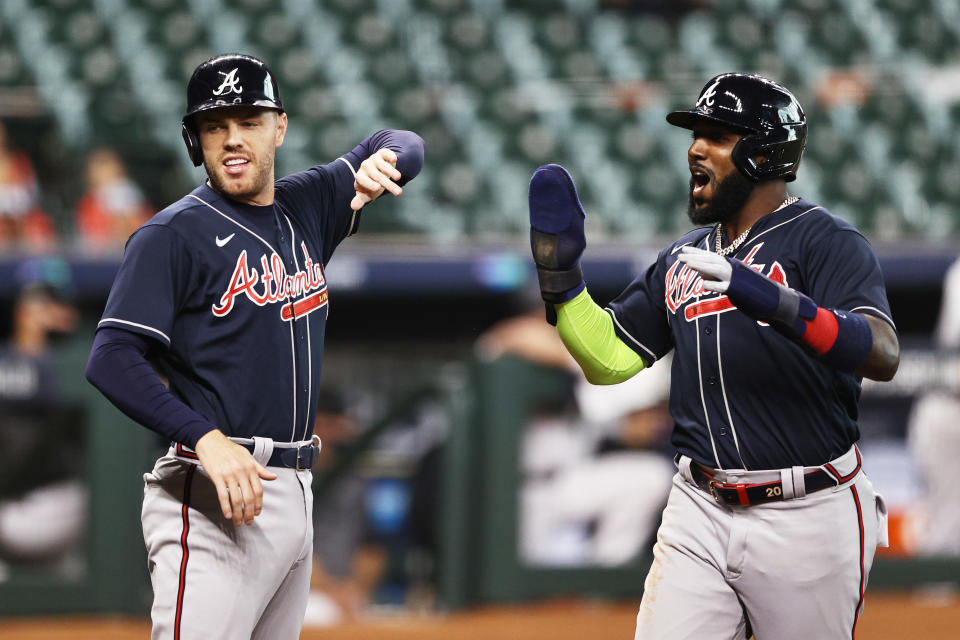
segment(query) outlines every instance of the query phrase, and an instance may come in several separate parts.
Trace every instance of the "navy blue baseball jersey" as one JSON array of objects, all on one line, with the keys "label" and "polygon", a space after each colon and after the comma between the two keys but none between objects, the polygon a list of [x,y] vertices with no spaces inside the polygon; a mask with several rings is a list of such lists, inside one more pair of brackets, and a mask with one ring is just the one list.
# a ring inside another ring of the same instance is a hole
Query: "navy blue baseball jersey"
[{"label": "navy blue baseball jersey", "polygon": [[344,159],[281,178],[275,184],[275,204],[255,207],[227,199],[204,184],[162,211],[130,237],[99,327],[115,327],[150,337],[167,348],[157,350],[152,363],[169,381],[172,392],[228,436],[244,437],[263,436],[279,441],[302,441],[311,435],[330,299],[324,269],[338,244],[357,229],[359,215],[350,209],[354,177]]},{"label": "navy blue baseball jersey", "polygon": [[[763,322],[756,322],[735,308],[725,295],[703,290],[700,274],[677,260],[679,249],[686,244],[713,251],[717,230],[714,226],[692,230],[662,251],[654,264],[608,305],[618,336],[649,364],[676,348],[672,366],[670,410],[676,424],[671,439],[678,451],[708,466],[727,469],[772,469],[823,464],[845,453],[859,437],[857,403],[860,392],[860,379],[827,366],[804,348]],[[816,205],[802,199],[760,219],[752,228],[747,239],[733,255],[767,276],[812,298],[820,306],[876,316],[893,325],[881,270],[869,243],[853,226]]]}]

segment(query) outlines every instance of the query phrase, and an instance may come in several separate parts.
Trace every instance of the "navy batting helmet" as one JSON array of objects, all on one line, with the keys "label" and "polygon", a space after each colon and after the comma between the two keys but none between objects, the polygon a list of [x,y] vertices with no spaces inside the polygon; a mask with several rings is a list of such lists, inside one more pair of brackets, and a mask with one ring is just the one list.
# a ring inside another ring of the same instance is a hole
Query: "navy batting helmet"
[{"label": "navy batting helmet", "polygon": [[224,54],[210,59],[200,64],[193,73],[187,85],[187,107],[183,120],[182,133],[189,155],[195,166],[200,166],[203,160],[202,151],[193,121],[197,113],[213,109],[236,106],[255,106],[284,111],[275,78],[264,62],[252,56],[241,54]]},{"label": "navy batting helmet", "polygon": [[736,129],[744,134],[734,148],[731,158],[739,171],[753,181],[781,178],[787,181],[793,181],[805,147],[807,130],[806,119],[800,104],[791,92],[777,83],[758,75],[739,73],[725,73],[712,78],[700,92],[696,105],[691,110],[671,112],[665,119],[674,126],[692,129],[699,124],[712,123]]}]

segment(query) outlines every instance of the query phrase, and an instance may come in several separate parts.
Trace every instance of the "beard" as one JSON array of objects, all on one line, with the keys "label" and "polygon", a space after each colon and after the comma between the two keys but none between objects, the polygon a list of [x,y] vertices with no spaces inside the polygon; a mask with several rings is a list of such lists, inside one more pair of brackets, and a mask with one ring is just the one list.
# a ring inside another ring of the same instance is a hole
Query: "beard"
[{"label": "beard", "polygon": [[688,201],[687,213],[689,218],[695,225],[700,226],[717,223],[724,223],[732,219],[746,203],[753,191],[755,184],[738,171],[734,171],[717,184],[713,199],[702,208],[697,208],[692,192],[694,182],[692,177],[690,183],[691,194]]},{"label": "beard", "polygon": [[257,163],[256,159],[250,159],[254,168],[249,187],[243,187],[232,181],[228,182],[222,180],[216,168],[222,169],[222,165],[211,166],[205,159],[204,164],[211,186],[217,191],[235,200],[243,201],[252,199],[262,192],[271,179],[273,163]]}]

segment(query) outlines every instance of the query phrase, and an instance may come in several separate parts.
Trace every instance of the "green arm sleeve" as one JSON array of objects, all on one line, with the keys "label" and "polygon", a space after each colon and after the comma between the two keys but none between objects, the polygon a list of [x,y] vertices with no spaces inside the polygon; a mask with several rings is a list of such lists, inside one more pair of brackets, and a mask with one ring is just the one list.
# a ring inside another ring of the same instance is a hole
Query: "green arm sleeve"
[{"label": "green arm sleeve", "polygon": [[568,302],[555,305],[557,316],[557,328],[562,341],[581,368],[590,383],[608,385],[622,382],[630,378],[644,368],[645,362],[615,334],[612,317],[594,302],[585,288],[581,293]]}]

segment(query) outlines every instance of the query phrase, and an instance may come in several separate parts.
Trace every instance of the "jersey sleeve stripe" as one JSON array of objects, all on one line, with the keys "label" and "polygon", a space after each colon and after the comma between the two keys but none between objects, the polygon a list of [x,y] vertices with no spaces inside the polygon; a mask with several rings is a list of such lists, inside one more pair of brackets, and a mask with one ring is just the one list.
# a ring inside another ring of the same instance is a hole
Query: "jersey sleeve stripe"
[{"label": "jersey sleeve stripe", "polygon": [[[357,211],[354,211],[352,215],[349,228],[347,233],[347,237],[353,235],[356,231],[356,225]],[[354,178],[356,178],[356,171],[347,159],[343,157],[336,158],[343,162],[349,169]]]},{"label": "jersey sleeve stripe", "polygon": [[868,314],[877,316],[889,323],[896,331],[896,326],[891,318],[882,311],[872,306],[859,306],[850,310],[851,312],[858,313],[862,311],[868,313]]},{"label": "jersey sleeve stripe", "polygon": [[168,345],[171,343],[170,338],[164,333],[150,326],[130,321],[114,318],[104,318],[98,323],[98,327],[107,323],[116,323],[135,327],[146,330],[161,336]]},{"label": "jersey sleeve stripe", "polygon": [[630,339],[633,343],[644,351],[651,359],[651,363],[656,361],[658,359],[654,352],[648,348],[627,332],[619,322],[613,310],[608,307],[604,309],[607,313],[609,313],[615,325],[623,335]]},{"label": "jersey sleeve stripe", "polygon": [[356,178],[356,171],[352,166],[348,160],[343,157],[339,157],[338,159],[346,164],[350,170],[352,175]]}]

